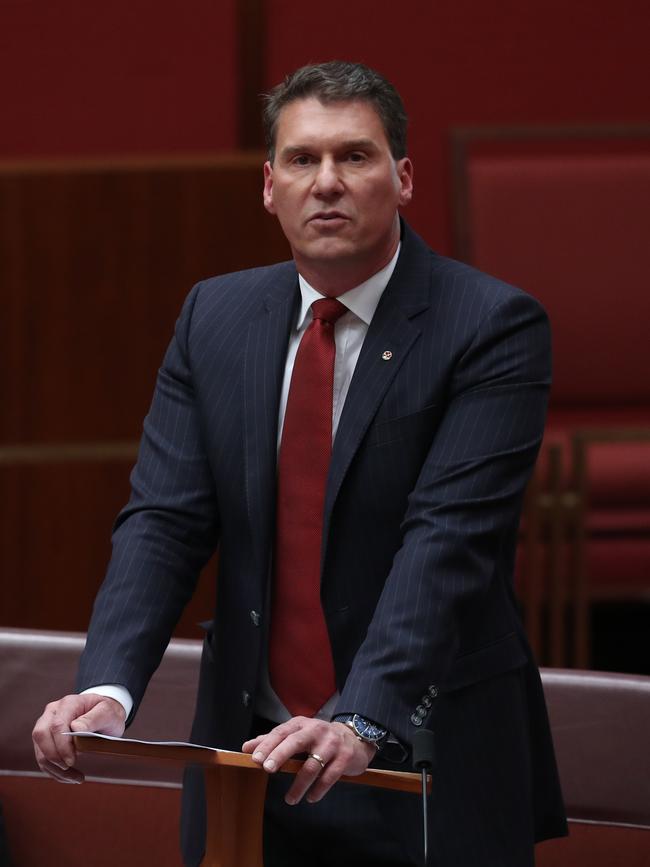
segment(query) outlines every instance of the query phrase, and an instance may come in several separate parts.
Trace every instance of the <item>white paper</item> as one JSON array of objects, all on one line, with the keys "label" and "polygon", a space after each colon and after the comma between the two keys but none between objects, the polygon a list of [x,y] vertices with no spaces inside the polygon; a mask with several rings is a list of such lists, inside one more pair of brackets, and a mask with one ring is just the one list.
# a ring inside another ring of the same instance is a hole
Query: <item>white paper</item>
[{"label": "white paper", "polygon": [[110,741],[117,741],[129,743],[158,745],[166,746],[189,747],[199,749],[206,749],[215,752],[220,752],[231,753],[235,751],[223,750],[219,750],[213,747],[197,745],[192,743],[175,741],[155,741],[127,738],[115,736],[110,736],[87,731],[81,731],[77,732],[69,731],[62,734],[79,737],[94,737]]}]

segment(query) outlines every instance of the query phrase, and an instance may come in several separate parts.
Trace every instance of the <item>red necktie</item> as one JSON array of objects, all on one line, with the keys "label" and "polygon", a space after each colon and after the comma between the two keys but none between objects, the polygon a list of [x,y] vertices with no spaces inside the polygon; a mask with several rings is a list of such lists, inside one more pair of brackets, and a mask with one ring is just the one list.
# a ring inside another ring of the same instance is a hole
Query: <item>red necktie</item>
[{"label": "red necktie", "polygon": [[302,337],[295,360],[285,415],[279,457],[273,604],[271,617],[270,674],[273,687],[292,715],[313,716],[336,690],[330,642],[320,599],[321,548],[324,499],[332,445],[332,406],[335,351],[334,324],[348,309],[335,298],[325,298],[312,304],[313,320]]}]

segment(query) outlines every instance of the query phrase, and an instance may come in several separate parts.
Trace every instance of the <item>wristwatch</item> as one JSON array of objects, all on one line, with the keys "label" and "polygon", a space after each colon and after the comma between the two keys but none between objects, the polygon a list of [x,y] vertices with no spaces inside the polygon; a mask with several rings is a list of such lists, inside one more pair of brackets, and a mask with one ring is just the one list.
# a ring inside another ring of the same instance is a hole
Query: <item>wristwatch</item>
[{"label": "wristwatch", "polygon": [[366,743],[374,745],[377,749],[381,749],[389,734],[386,729],[358,714],[347,713],[335,716],[333,721],[342,723],[349,727],[358,739]]}]

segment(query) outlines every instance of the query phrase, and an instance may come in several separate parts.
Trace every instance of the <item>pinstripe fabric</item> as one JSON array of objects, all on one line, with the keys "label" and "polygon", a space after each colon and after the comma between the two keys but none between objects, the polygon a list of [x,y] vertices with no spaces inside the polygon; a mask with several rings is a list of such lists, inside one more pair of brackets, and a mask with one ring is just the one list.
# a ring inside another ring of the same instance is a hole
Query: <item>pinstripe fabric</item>
[{"label": "pinstripe fabric", "polygon": [[[333,651],[340,698],[337,712],[356,711],[387,726],[406,745],[420,724],[436,726],[437,715],[456,695],[466,721],[493,678],[519,668],[525,685],[510,686],[511,704],[524,708],[525,729],[510,752],[498,733],[511,724],[511,709],[495,701],[482,702],[479,734],[497,755],[505,779],[476,808],[486,814],[509,807],[499,801],[499,790],[531,793],[523,799],[526,823],[512,815],[519,850],[538,838],[564,833],[565,825],[543,702],[517,614],[512,589],[513,556],[522,495],[540,443],[550,377],[548,323],[542,308],[526,294],[457,262],[435,255],[405,226],[399,260],[367,334],[344,407],[333,449],[325,507],[321,595]],[[288,337],[297,298],[297,276],[292,262],[208,280],[191,290],[161,369],[132,480],[133,496],[116,523],[113,555],[105,584],[99,594],[80,671],[79,689],[101,682],[124,683],[137,704],[203,564],[219,541],[220,555],[217,607],[206,641],[193,737],[198,741],[237,750],[249,732],[260,658],[262,631],[250,611],[264,615],[273,537],[278,399]],[[470,784],[474,774],[460,742],[438,745],[457,756],[455,785]],[[502,856],[502,834],[487,838],[484,864],[524,864]],[[188,848],[201,846],[192,809],[193,794],[186,802]],[[466,859],[438,860],[440,867],[476,864],[474,842]],[[461,815],[447,832],[463,836]]]}]

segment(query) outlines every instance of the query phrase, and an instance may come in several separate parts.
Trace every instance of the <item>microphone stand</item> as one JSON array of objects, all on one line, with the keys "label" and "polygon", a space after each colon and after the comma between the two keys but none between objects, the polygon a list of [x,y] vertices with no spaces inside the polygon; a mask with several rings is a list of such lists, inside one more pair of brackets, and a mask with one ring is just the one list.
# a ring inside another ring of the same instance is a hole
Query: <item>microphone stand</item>
[{"label": "microphone stand", "polygon": [[424,867],[428,864],[428,815],[427,792],[427,772],[432,770],[434,759],[434,733],[426,729],[420,729],[412,736],[412,757],[414,769],[421,771],[422,791],[423,829],[424,857]]}]

